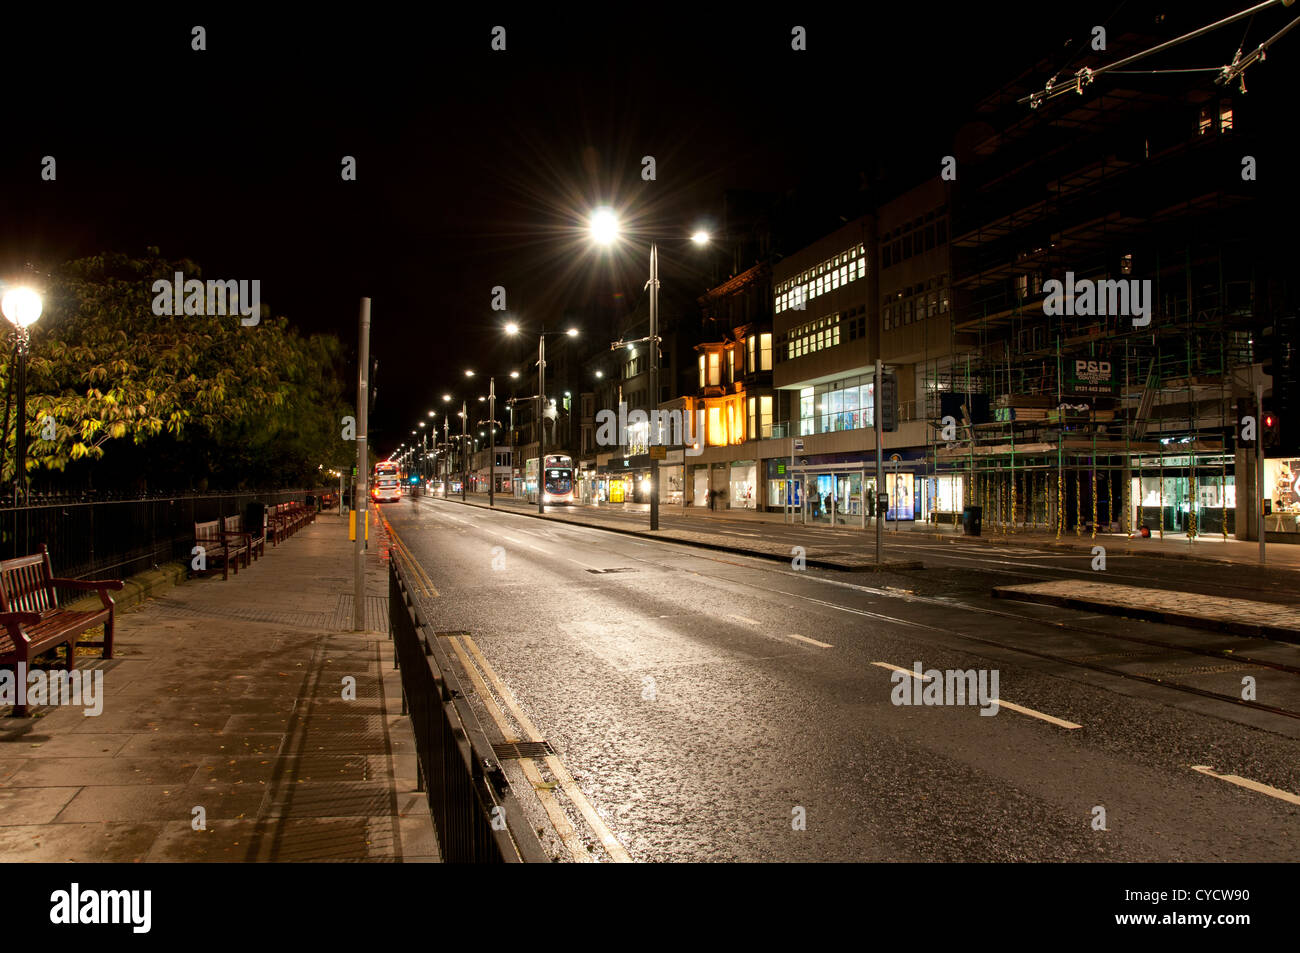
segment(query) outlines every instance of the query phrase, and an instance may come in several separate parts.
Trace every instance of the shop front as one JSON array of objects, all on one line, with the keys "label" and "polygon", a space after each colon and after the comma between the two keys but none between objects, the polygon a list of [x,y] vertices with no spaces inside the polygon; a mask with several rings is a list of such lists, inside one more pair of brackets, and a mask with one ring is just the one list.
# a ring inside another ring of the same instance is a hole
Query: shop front
[{"label": "shop front", "polygon": [[668,450],[664,460],[660,462],[659,468],[660,494],[660,502],[665,504],[682,505],[684,501],[685,478],[684,451],[680,450]]},{"label": "shop front", "polygon": [[[1156,534],[1231,535],[1235,532],[1236,493],[1233,456],[1226,454],[1184,455],[1133,457],[1130,490],[1133,510],[1134,528],[1144,527]],[[1281,481],[1288,461],[1283,460],[1265,460],[1266,495],[1274,485],[1270,473]],[[1266,529],[1273,531],[1271,522]]]},{"label": "shop front", "polygon": [[802,506],[802,482],[791,470],[790,461],[784,458],[766,460],[766,487],[765,508],[769,511],[799,511]]},{"label": "shop front", "polygon": [[757,467],[755,461],[733,461],[730,466],[727,502],[728,508],[737,509],[755,509],[757,505]]},{"label": "shop front", "polygon": [[1281,458],[1264,460],[1265,490],[1265,499],[1269,501],[1270,511],[1265,517],[1265,533],[1280,533],[1295,534],[1295,541],[1300,542],[1300,458]]}]

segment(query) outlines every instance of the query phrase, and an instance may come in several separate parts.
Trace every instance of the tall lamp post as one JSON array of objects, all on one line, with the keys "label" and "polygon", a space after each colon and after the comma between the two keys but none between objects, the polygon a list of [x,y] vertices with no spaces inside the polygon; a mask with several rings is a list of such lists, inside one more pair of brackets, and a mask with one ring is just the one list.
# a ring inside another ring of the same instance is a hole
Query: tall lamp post
[{"label": "tall lamp post", "polygon": [[[495,375],[490,375],[489,380],[489,392],[486,397],[480,396],[477,400],[482,401],[486,400],[489,405],[489,418],[492,423],[491,434],[489,494],[489,506],[494,508],[494,494],[496,478],[495,432],[497,428],[495,414]],[[465,370],[465,376],[471,378],[475,376],[475,370]],[[511,371],[509,376],[513,379],[518,379],[518,371]],[[513,466],[513,442],[512,444],[512,468]],[[511,412],[513,416],[513,404],[511,404]],[[513,417],[511,419],[513,428]]]},{"label": "tall lamp post", "polygon": [[[653,448],[660,438],[659,418],[658,363],[659,358],[658,309],[659,276],[657,244],[651,242],[650,247],[650,275],[647,285],[649,292],[649,334],[646,340],[649,348],[650,430],[649,446],[650,456],[650,531],[657,531],[659,527],[659,500],[658,459]],[[619,235],[618,219],[610,209],[601,209],[592,214],[590,228],[593,240],[602,245],[611,245]],[[708,240],[705,233],[697,232],[692,238],[698,245]]]},{"label": "tall lamp post", "polygon": [[[538,358],[538,379],[537,410],[538,436],[538,480],[537,497],[539,514],[544,513],[545,461],[544,443],[545,437],[544,417],[545,403],[545,338],[547,334],[543,325],[539,333]],[[512,335],[519,332],[518,324],[510,323],[505,326],[506,333]],[[563,332],[568,337],[575,337],[579,334],[576,328],[570,328]],[[554,335],[562,332],[548,332]]]},{"label": "tall lamp post", "polygon": [[463,430],[462,435],[462,502],[466,502],[468,476],[469,472],[469,445],[467,404],[463,399],[461,413]]},{"label": "tall lamp post", "polygon": [[[26,366],[28,347],[30,338],[28,328],[38,320],[43,310],[43,300],[39,293],[29,287],[16,287],[6,292],[0,302],[4,317],[14,325],[17,361],[15,372],[17,414],[15,430],[15,506],[25,497],[26,483],[26,469],[25,465],[27,441],[26,428]],[[7,433],[0,436],[0,440],[7,438]]]}]

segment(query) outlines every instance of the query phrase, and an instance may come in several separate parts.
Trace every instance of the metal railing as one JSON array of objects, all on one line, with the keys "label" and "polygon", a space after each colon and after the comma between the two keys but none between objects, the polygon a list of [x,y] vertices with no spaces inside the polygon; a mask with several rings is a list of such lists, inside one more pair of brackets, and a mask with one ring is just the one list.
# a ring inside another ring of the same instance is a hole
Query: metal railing
[{"label": "metal railing", "polygon": [[389,560],[389,621],[396,662],[401,674],[404,715],[409,713],[416,741],[421,790],[425,790],[443,862],[458,863],[550,862],[521,808],[477,718],[464,695],[440,637],[421,622],[396,558]]},{"label": "metal railing", "polygon": [[84,502],[44,498],[22,507],[0,506],[0,559],[34,553],[42,543],[48,546],[55,573],[62,578],[81,578],[107,574],[120,579],[172,560],[189,561],[194,541],[194,523],[240,514],[250,502],[270,504],[303,500],[326,491],[309,489]]}]

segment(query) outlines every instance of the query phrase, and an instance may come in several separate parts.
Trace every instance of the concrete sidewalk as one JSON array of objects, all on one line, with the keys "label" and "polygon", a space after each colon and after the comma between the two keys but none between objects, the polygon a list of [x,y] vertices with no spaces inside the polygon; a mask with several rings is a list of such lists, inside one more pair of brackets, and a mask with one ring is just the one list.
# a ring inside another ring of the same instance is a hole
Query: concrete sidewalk
[{"label": "concrete sidewalk", "polygon": [[1243,636],[1300,643],[1300,605],[1242,599],[1208,594],[1149,588],[1095,581],[1069,579],[994,588],[993,594],[1000,598],[1104,613],[1149,621],[1200,628]]},{"label": "concrete sidewalk", "polygon": [[[79,658],[79,667],[104,672],[103,714],[87,718],[80,707],[32,707],[32,718],[0,717],[0,859],[8,861],[433,861],[438,853],[425,795],[416,791],[416,763],[409,719],[400,715],[400,683],[387,634],[387,556],[383,538],[373,527],[367,560],[367,632],[352,633],[352,549],[344,520],[326,513],[227,582],[215,576],[187,583],[118,616],[115,659]],[[355,701],[343,699],[344,676],[356,677]],[[206,829],[196,830],[196,808],[203,808]]]}]

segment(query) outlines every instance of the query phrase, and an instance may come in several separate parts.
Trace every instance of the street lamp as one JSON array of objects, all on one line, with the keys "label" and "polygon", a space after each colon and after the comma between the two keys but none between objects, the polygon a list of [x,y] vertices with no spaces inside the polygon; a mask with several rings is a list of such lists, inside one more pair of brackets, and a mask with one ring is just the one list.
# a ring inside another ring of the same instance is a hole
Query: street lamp
[{"label": "street lamp", "polygon": [[38,292],[30,288],[21,286],[8,290],[0,301],[0,311],[14,325],[17,357],[16,376],[16,399],[18,416],[16,423],[15,482],[15,505],[19,503],[20,494],[24,494],[26,483],[26,366],[29,337],[28,328],[38,320],[43,310],[43,300]]},{"label": "street lamp", "polygon": [[[543,325],[539,332],[538,365],[537,421],[538,425],[538,479],[537,498],[539,514],[544,513],[545,460],[544,446],[545,430],[544,422],[545,392],[545,340],[547,333]],[[518,324],[510,323],[505,326],[506,333],[512,335],[519,332]],[[579,334],[576,328],[568,328],[563,333],[568,336],[575,337]],[[559,333],[552,331],[552,335]]]},{"label": "street lamp", "polygon": [[[650,404],[649,411],[652,439],[659,434],[658,354],[659,350],[658,323],[658,296],[659,286],[657,245],[652,242],[650,246],[650,276],[647,285],[650,291],[649,306],[649,329],[648,344],[650,352]],[[608,246],[618,237],[619,231],[616,215],[609,209],[599,209],[591,216],[591,236],[597,244]],[[659,496],[658,459],[650,445],[650,531],[657,531],[659,527]],[[698,230],[693,238],[698,245],[708,240],[708,234]]]}]

